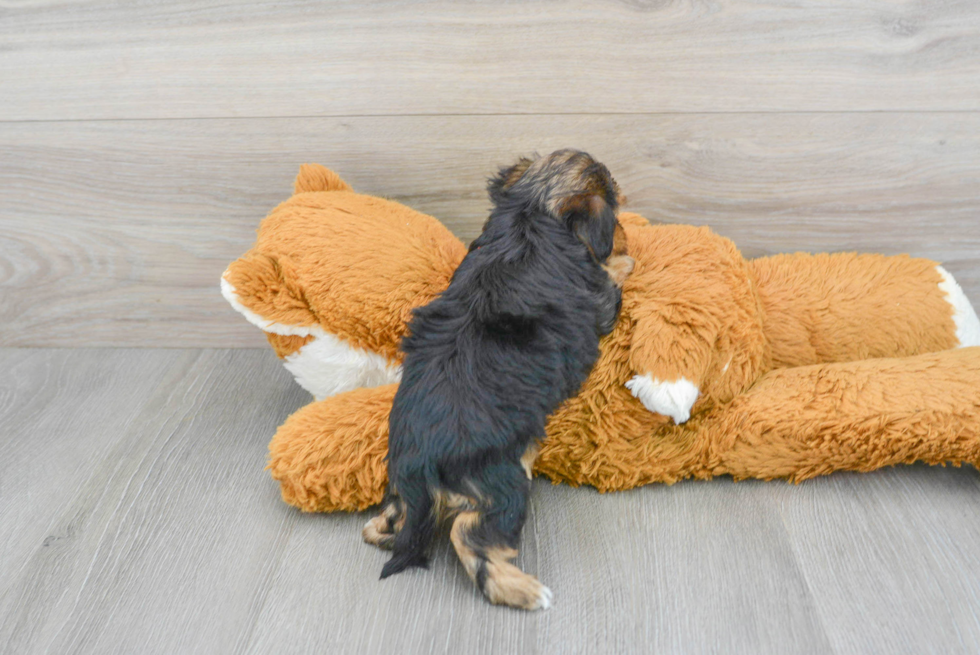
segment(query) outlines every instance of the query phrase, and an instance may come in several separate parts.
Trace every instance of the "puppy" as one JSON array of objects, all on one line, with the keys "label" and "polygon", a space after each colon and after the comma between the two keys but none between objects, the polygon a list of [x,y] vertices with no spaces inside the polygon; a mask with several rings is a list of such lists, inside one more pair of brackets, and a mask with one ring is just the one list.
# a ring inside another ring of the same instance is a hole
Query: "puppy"
[{"label": "puppy", "polygon": [[445,293],[415,311],[402,346],[405,355],[402,380],[393,402],[389,423],[389,482],[381,514],[367,523],[363,534],[365,541],[394,551],[381,573],[382,579],[410,567],[427,565],[427,551],[440,521],[451,520],[451,541],[467,573],[491,602],[529,610],[550,607],[551,590],[512,564],[526,515],[532,465],[550,413],[580,389],[599,353],[599,338],[613,329],[621,302],[620,288],[634,262],[626,253],[625,234],[617,222],[618,188],[606,167],[582,151],[562,150],[545,157],[525,158],[490,180],[488,188],[493,208],[481,234],[472,244]]}]

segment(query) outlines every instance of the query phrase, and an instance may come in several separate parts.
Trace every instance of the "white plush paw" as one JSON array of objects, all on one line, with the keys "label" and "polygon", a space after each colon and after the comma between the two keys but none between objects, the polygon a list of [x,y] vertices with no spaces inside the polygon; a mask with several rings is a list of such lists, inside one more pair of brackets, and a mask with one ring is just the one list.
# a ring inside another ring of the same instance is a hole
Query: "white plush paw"
[{"label": "white plush paw", "polygon": [[638,400],[650,411],[671,417],[678,424],[686,422],[690,417],[691,410],[699,395],[699,390],[693,383],[683,377],[676,381],[670,382],[663,382],[648,374],[635,376],[624,384]]}]

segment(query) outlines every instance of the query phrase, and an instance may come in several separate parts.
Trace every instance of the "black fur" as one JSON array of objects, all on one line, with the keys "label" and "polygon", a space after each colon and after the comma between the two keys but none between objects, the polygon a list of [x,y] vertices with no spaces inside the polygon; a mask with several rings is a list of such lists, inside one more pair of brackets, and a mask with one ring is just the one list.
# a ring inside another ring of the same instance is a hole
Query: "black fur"
[{"label": "black fur", "polygon": [[[515,168],[505,169],[488,184],[494,207],[481,235],[474,241],[446,291],[429,304],[415,311],[402,346],[405,356],[402,380],[391,409],[389,447],[389,496],[401,498],[406,509],[405,525],[395,538],[392,557],[382,570],[382,579],[411,566],[425,566],[427,549],[436,530],[434,495],[438,489],[477,499],[480,521],[470,538],[475,544],[516,546],[524,522],[530,485],[519,460],[529,445],[544,436],[546,419],[566,399],[578,392],[598,356],[599,337],[613,329],[621,295],[602,267],[613,247],[616,201],[615,184],[601,163],[586,170],[590,183],[581,188],[543,173],[535,179],[515,181]],[[584,153],[572,153],[571,157],[589,157]]]}]

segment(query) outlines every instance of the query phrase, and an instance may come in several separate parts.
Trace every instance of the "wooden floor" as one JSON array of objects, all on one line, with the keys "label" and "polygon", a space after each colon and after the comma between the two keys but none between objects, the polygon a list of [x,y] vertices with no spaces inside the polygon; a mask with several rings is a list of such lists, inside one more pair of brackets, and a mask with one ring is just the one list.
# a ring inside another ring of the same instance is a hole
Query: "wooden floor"
[{"label": "wooden floor", "polygon": [[377,581],[385,556],[358,539],[365,515],[302,515],[283,503],[264,466],[268,439],[286,416],[309,400],[274,359],[261,334],[222,300],[216,283],[226,264],[250,247],[258,220],[283,199],[300,164],[311,160],[334,168],[359,191],[393,198],[438,217],[464,240],[476,235],[488,210],[483,181],[497,166],[528,152],[580,146],[608,164],[635,210],[654,220],[709,225],[752,257],[794,250],[904,252],[941,260],[980,305],[980,4],[975,0],[765,0],[517,0],[501,3],[424,0],[255,1],[175,0],[0,1],[0,631],[0,654],[57,653],[980,653],[980,474],[974,469],[910,467],[862,475],[840,474],[794,486],[780,483],[687,482],[612,495],[537,482],[520,560],[556,593],[552,610],[529,615],[484,604],[443,542],[431,569]]},{"label": "wooden floor", "polygon": [[980,651],[980,482],[976,469],[910,467],[865,474],[839,474],[794,486],[779,482],[687,482],[608,495],[536,481],[520,563],[552,587],[556,601],[549,611],[530,614],[486,605],[442,540],[430,569],[377,580],[386,554],[360,542],[360,528],[367,515],[302,515],[279,500],[277,486],[262,469],[269,436],[288,413],[308,401],[268,350],[0,349],[0,420],[5,436],[0,475],[0,651],[6,653],[777,653],[975,653]]}]

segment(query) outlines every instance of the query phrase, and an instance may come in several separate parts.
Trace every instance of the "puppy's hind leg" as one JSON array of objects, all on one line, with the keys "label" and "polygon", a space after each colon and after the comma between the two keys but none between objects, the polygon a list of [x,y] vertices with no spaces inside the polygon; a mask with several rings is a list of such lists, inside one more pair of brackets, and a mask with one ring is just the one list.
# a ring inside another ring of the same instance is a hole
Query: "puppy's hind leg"
[{"label": "puppy's hind leg", "polygon": [[[533,576],[522,571],[511,562],[519,555],[516,546],[524,520],[529,483],[522,468],[518,466],[511,471],[510,480],[503,481],[503,487],[510,487],[510,492],[494,494],[491,505],[482,505],[480,510],[464,511],[455,518],[451,531],[451,541],[467,573],[490,602],[526,610],[548,609],[551,604],[552,592]],[[514,482],[521,483],[515,492]]]}]

